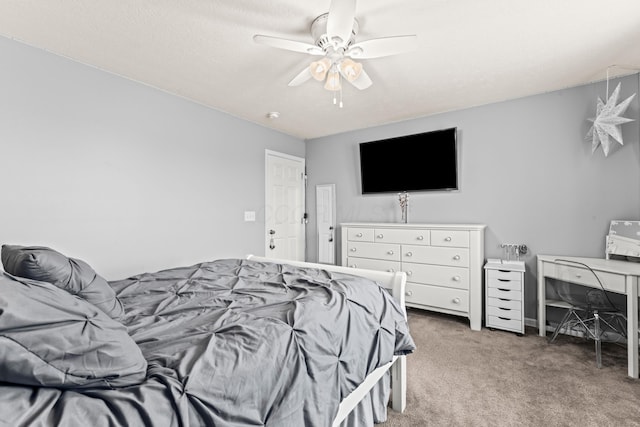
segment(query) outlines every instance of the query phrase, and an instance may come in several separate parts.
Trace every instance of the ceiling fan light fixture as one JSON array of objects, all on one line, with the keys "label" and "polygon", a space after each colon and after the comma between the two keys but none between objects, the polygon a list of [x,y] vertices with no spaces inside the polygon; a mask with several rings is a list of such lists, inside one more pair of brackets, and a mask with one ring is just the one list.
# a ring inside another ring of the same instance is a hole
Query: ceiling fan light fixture
[{"label": "ceiling fan light fixture", "polygon": [[323,81],[325,78],[331,66],[331,63],[329,59],[325,57],[317,61],[312,62],[309,68],[310,72],[314,79],[318,81]]},{"label": "ceiling fan light fixture", "polygon": [[363,67],[361,63],[358,63],[346,57],[340,64],[340,68],[344,76],[349,82],[353,82],[359,78],[362,73]]},{"label": "ceiling fan light fixture", "polygon": [[333,91],[337,91],[341,90],[340,74],[334,66],[328,73],[324,87],[326,90]]}]

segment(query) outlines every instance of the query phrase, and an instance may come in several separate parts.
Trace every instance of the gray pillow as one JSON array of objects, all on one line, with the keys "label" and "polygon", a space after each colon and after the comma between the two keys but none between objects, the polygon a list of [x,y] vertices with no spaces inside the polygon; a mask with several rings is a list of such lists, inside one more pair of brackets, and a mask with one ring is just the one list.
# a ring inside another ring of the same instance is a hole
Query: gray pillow
[{"label": "gray pillow", "polygon": [[77,295],[99,308],[112,318],[118,320],[123,316],[124,312],[123,306],[106,280],[100,276],[84,261],[68,257],[48,247],[9,245],[3,245],[1,251],[1,259],[5,271],[12,275],[39,281],[48,282],[72,294]]},{"label": "gray pillow", "polygon": [[50,284],[12,276],[0,271],[0,381],[29,385],[63,388],[114,388],[137,384],[145,380],[147,364],[139,348],[127,332],[126,327],[110,318],[95,306]]}]

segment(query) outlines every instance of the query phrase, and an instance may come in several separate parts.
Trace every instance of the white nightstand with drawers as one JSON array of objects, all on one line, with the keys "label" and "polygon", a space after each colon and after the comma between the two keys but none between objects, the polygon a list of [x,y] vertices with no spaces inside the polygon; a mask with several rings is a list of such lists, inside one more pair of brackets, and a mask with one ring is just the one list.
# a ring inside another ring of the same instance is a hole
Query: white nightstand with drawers
[{"label": "white nightstand with drawers", "polygon": [[489,259],[485,265],[485,323],[487,328],[495,328],[524,334],[524,280],[525,266],[523,261],[507,261],[496,259]]}]

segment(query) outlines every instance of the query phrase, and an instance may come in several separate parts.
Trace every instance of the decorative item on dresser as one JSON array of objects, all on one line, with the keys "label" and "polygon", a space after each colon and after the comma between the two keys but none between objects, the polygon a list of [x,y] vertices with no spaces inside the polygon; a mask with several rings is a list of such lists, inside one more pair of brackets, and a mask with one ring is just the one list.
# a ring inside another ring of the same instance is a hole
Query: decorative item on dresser
[{"label": "decorative item on dresser", "polygon": [[523,261],[511,261],[496,259],[489,259],[485,266],[485,314],[485,321],[486,327],[507,330],[523,335],[525,330],[524,317],[524,280],[525,266]]},{"label": "decorative item on dresser", "polygon": [[406,306],[461,316],[469,318],[471,330],[480,330],[482,321],[482,268],[484,261],[484,230],[487,226],[480,224],[409,224],[387,223],[345,223],[341,225],[342,253],[342,265],[357,268],[390,271],[403,271],[407,274],[406,295]]}]

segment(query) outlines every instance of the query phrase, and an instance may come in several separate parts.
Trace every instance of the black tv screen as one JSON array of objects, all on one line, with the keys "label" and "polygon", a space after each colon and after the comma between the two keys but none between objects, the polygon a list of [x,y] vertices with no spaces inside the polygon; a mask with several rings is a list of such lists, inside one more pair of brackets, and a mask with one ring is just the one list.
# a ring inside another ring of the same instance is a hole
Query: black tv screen
[{"label": "black tv screen", "polygon": [[458,189],[457,156],[457,128],[452,128],[363,143],[360,144],[360,159],[362,194],[393,192],[405,192],[454,190]]}]

